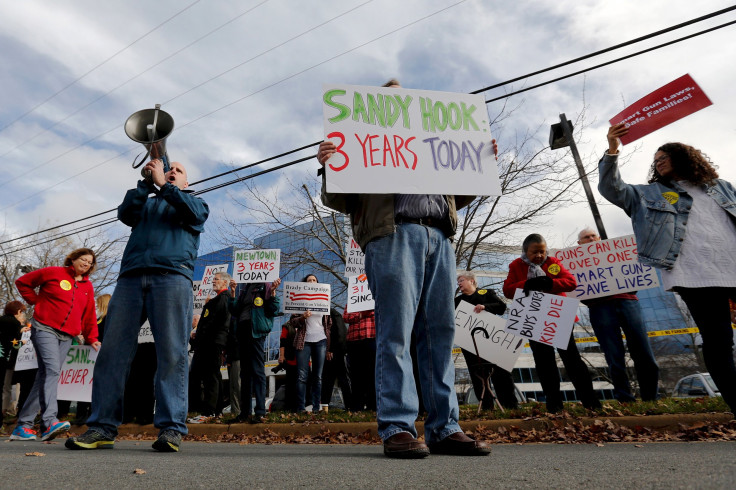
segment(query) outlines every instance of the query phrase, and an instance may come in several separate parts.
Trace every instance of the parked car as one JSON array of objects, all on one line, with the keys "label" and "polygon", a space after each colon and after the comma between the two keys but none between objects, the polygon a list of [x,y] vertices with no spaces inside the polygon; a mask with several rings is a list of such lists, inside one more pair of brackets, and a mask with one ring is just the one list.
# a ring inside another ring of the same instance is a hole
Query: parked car
[{"label": "parked car", "polygon": [[682,378],[676,383],[672,398],[685,398],[709,396],[710,397],[721,396],[709,373],[696,373]]}]

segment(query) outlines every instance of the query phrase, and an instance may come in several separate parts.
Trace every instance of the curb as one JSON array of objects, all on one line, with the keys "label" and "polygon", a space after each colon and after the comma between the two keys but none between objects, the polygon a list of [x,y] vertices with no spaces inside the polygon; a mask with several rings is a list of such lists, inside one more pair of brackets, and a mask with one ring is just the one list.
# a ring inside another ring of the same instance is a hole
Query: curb
[{"label": "curb", "polygon": [[[459,424],[464,431],[471,432],[479,428],[489,429],[495,431],[512,427],[527,431],[532,430],[542,431],[574,425],[592,426],[598,421],[609,421],[617,426],[633,428],[640,427],[659,432],[676,431],[682,426],[693,427],[713,423],[724,424],[734,419],[733,415],[726,413],[707,413],[703,414],[649,415],[616,417],[546,418],[461,421]],[[342,433],[355,435],[368,433],[377,438],[377,424],[373,422],[343,423],[334,423],[319,421],[303,423],[247,424],[243,423],[231,424],[188,424],[189,435],[215,438],[223,434],[235,434],[258,435],[267,430],[282,436],[314,436],[328,430],[332,433]],[[123,424],[119,428],[119,434],[128,436],[145,435],[155,436],[159,431],[152,425]],[[419,434],[423,434],[423,422],[416,422],[416,427]],[[80,433],[86,430],[86,426],[74,426]]]}]

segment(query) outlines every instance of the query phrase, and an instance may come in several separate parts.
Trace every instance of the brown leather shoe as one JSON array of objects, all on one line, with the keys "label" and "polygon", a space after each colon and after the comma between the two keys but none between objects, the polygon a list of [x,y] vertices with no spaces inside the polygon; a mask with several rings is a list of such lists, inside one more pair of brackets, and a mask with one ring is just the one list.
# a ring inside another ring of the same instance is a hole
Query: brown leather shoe
[{"label": "brown leather shoe", "polygon": [[475,440],[469,437],[462,432],[457,432],[448,436],[444,439],[438,442],[429,445],[429,449],[432,454],[461,455],[462,456],[481,456],[490,454],[491,448],[487,443]]},{"label": "brown leather shoe", "polygon": [[423,443],[414,438],[409,432],[400,432],[390,437],[384,441],[384,454],[389,457],[393,458],[410,459],[417,459],[427,457],[430,453],[428,447]]}]

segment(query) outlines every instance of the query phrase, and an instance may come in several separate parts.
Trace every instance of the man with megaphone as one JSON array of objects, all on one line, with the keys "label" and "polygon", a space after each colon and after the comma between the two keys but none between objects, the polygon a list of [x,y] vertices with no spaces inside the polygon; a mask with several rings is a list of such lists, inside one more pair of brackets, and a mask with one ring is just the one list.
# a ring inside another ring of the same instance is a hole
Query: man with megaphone
[{"label": "man with megaphone", "polygon": [[122,423],[123,397],[127,374],[136,350],[140,326],[148,319],[154,336],[157,358],[155,381],[156,409],[153,424],[161,431],[152,448],[170,453],[179,450],[182,435],[186,434],[188,371],[187,347],[192,320],[192,276],[200,239],[210,209],[204,201],[185,190],[188,186],[186,170],[181,163],[171,161],[169,170],[165,173],[163,160],[155,159],[145,164],[144,171],[149,177],[139,180],[136,188],[128,191],[118,210],[118,218],[132,229],[121,263],[119,278],[108,308],[104,342],[95,365],[92,400],[92,412],[87,422],[89,430],[80,436],[69,438],[65,445],[71,449],[113,448],[118,426]]}]

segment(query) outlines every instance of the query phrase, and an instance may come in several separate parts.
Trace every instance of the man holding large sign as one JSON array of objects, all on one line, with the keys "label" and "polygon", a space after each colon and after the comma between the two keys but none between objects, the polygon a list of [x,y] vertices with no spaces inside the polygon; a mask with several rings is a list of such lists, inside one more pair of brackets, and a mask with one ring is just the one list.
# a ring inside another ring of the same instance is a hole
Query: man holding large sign
[{"label": "man holding large sign", "polygon": [[[614,396],[619,402],[635,401],[628,378],[625,359],[625,349],[620,331],[624,332],[631,357],[634,363],[642,399],[646,401],[656,400],[658,391],[658,377],[659,369],[650,345],[640,305],[635,291],[631,291],[582,301],[589,309],[591,324],[610,370],[614,391]],[[578,241],[580,245],[600,242],[600,237],[596,231],[590,228],[586,228],[580,231]],[[643,268],[652,268],[643,264],[637,264]],[[655,278],[657,272],[651,271]]]},{"label": "man holding large sign", "polygon": [[[425,98],[418,120],[412,120],[410,106],[421,103],[422,94],[401,90],[398,81],[391,80],[381,89],[370,89],[373,99],[355,90],[351,102],[331,88],[324,93],[327,140],[320,144],[318,161],[327,168],[323,174],[322,199],[324,204],[338,211],[350,214],[354,238],[365,253],[365,267],[375,304],[377,353],[376,358],[377,417],[379,435],[384,440],[384,455],[396,458],[424,458],[431,452],[443,454],[480,455],[489,454],[491,448],[464,435],[458,423],[459,410],[454,387],[454,367],[451,356],[454,334],[453,298],[454,294],[455,256],[449,238],[455,234],[457,223],[456,208],[469,204],[474,196],[458,197],[452,194],[465,194],[472,179],[484,180],[495,171],[495,160],[482,157],[488,152],[495,154],[497,150],[481,118],[477,122],[468,105],[452,113],[463,119],[438,120],[449,113],[437,106],[438,121],[434,119],[434,103]],[[412,332],[416,338],[420,382],[428,415],[424,425],[427,445],[416,440],[415,420],[419,409],[410,351]],[[469,134],[475,130],[486,139],[484,144],[465,137],[450,143],[461,128]],[[363,121],[363,128],[338,128],[332,125],[346,120],[350,110],[354,122]],[[436,152],[418,159],[419,138],[426,148]],[[461,174],[466,176],[462,186],[448,181]],[[381,118],[378,100],[383,102],[383,107],[393,106]],[[434,177],[415,178],[416,168]],[[347,153],[353,142],[358,141],[357,153]],[[390,128],[398,128],[392,136],[378,132]],[[480,193],[493,192],[489,182]],[[349,171],[350,180],[337,175]],[[391,180],[402,184],[390,188]],[[422,134],[422,121],[429,132]]]}]

